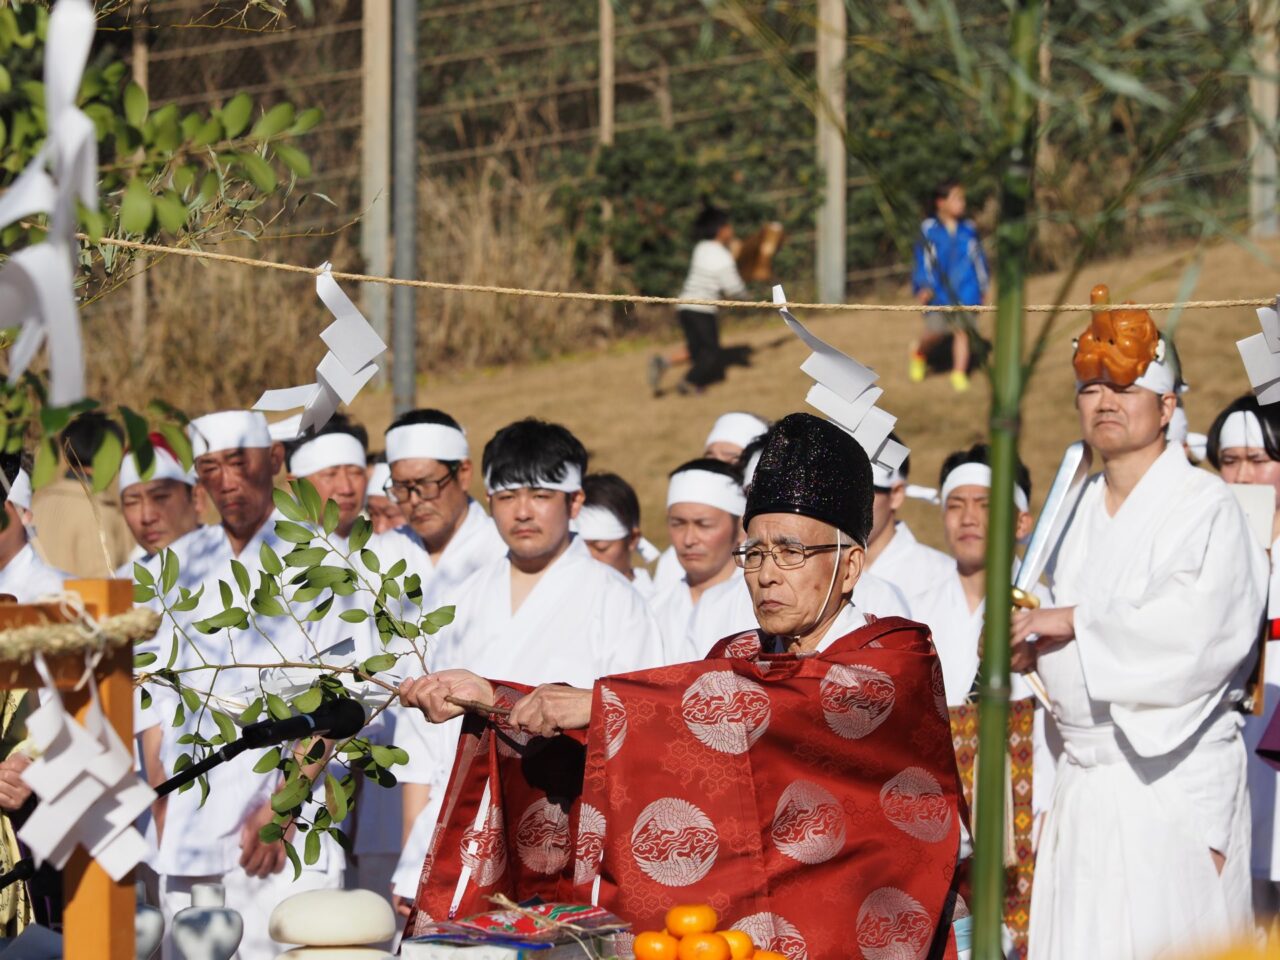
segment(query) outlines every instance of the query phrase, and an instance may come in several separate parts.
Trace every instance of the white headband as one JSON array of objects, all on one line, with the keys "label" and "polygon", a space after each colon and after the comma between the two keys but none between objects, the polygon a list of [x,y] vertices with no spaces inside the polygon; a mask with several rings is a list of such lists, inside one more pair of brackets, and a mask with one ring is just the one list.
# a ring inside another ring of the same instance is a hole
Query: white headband
[{"label": "white headband", "polygon": [[289,459],[289,470],[296,477],[305,477],[329,468],[349,465],[364,468],[367,462],[364,446],[357,438],[348,433],[334,432],[318,435],[295,449]]},{"label": "white headband", "polygon": [[32,491],[31,479],[25,469],[20,468],[8,491],[6,502],[11,503],[18,507],[29,511],[31,509]]},{"label": "white headband", "polygon": [[188,426],[188,430],[195,458],[211,453],[227,450],[269,448],[274,444],[265,418],[261,412],[232,410],[213,413],[192,420]]},{"label": "white headband", "polygon": [[367,487],[367,496],[387,496],[386,488],[391,480],[390,468],[388,464],[379,462],[373,465],[369,475],[369,479]]},{"label": "white headband", "polygon": [[733,444],[740,448],[744,448],[767,431],[768,427],[761,419],[749,413],[731,412],[720,416],[715,422],[703,446],[708,448],[712,443],[723,442]]},{"label": "white headband", "polygon": [[698,469],[691,469],[675,473],[670,479],[667,497],[667,508],[679,503],[698,503],[720,509],[737,517],[745,515],[746,499],[740,485],[730,477],[714,472]]},{"label": "white headband", "polygon": [[1238,410],[1231,413],[1224,422],[1219,432],[1218,446],[1219,450],[1234,448],[1248,448],[1265,449],[1265,442],[1260,421],[1252,410]]},{"label": "white headband", "polygon": [[529,482],[513,481],[494,486],[488,474],[485,478],[486,490],[490,496],[496,493],[524,488],[550,490],[572,494],[578,492],[582,489],[582,473],[577,465],[565,463],[564,468],[564,477],[557,481],[543,476]]},{"label": "white headband", "polygon": [[465,434],[461,429],[443,424],[415,423],[396,427],[388,431],[385,436],[387,462],[392,463],[407,459],[432,459],[443,462],[454,462],[470,459],[469,448]]},{"label": "white headband", "polygon": [[575,522],[575,530],[584,540],[599,541],[613,541],[626,539],[632,534],[613,512],[606,507],[595,505],[586,505],[581,509]]},{"label": "white headband", "polygon": [[[949,496],[959,487],[971,485],[990,488],[992,480],[991,468],[987,464],[977,463],[965,463],[953,469],[948,475],[942,486],[939,500],[944,506]],[[1022,512],[1030,512],[1028,495],[1021,487],[1015,484],[1013,497],[1015,506]]]},{"label": "white headband", "polygon": [[1189,435],[1189,420],[1183,407],[1177,406],[1166,429],[1166,439],[1172,443],[1183,443]]},{"label": "white headband", "polygon": [[1172,365],[1168,365],[1161,360],[1153,359],[1139,378],[1134,381],[1134,385],[1151,391],[1159,395],[1177,392],[1175,375]]},{"label": "white headband", "polygon": [[121,492],[134,485],[144,482],[164,480],[173,480],[189,485],[194,485],[195,479],[190,472],[184,470],[178,460],[167,450],[158,446],[153,446],[153,455],[152,472],[150,478],[144,478],[136,457],[136,453],[131,453],[123,459],[119,472],[119,488]]},{"label": "white headband", "polygon": [[900,468],[891,468],[878,460],[872,463],[872,472],[873,486],[878,489],[887,490],[906,483],[906,479],[901,472]]}]

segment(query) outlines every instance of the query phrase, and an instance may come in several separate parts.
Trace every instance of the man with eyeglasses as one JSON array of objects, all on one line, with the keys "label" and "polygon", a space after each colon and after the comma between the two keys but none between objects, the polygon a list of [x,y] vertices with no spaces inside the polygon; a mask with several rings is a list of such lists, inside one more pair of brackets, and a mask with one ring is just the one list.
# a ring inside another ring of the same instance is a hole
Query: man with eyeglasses
[{"label": "man with eyeglasses", "polygon": [[432,566],[432,576],[424,581],[425,604],[437,606],[453,602],[452,594],[470,574],[488,562],[504,555],[507,549],[486,512],[468,493],[473,474],[468,441],[462,428],[452,416],[438,409],[417,409],[398,417],[386,431],[386,459],[390,469],[390,481],[384,492],[399,506],[407,522],[429,555]]},{"label": "man with eyeglasses", "polygon": [[[551,683],[518,698],[508,715],[468,716],[434,858],[416,905],[424,918],[471,912],[496,888],[519,901],[534,894],[595,903],[629,918],[638,929],[653,928],[672,899],[716,902],[726,926],[747,931],[761,948],[817,960],[879,955],[924,956],[948,946],[960,833],[960,788],[942,692],[941,670],[926,627],[902,618],[871,618],[851,601],[863,569],[872,516],[871,463],[856,441],[839,426],[806,414],[792,414],[770,430],[743,513],[748,537],[738,552],[759,628],[724,638],[705,660],[599,679],[591,691]],[[446,671],[404,683],[400,698],[442,723],[463,710],[445,698],[498,705],[501,688],[468,671]]]}]

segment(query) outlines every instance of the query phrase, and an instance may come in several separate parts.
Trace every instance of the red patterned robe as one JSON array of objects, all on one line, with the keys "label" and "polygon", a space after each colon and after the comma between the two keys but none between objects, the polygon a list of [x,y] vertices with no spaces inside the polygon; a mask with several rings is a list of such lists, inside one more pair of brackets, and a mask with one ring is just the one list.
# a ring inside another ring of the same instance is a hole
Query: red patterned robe
[{"label": "red patterned robe", "polygon": [[[706,660],[605,678],[595,684],[590,731],[537,740],[468,716],[410,927],[486,909],[489,894],[601,903],[642,929],[658,928],[672,903],[709,902],[726,924],[749,932],[759,947],[780,951],[793,960],[916,960],[955,954],[949,932],[959,838],[959,785],[946,710],[941,669],[925,626],[894,617],[870,623],[837,640],[817,656],[765,655],[754,631],[721,641]],[[515,702],[523,688],[499,685],[499,701]]]}]

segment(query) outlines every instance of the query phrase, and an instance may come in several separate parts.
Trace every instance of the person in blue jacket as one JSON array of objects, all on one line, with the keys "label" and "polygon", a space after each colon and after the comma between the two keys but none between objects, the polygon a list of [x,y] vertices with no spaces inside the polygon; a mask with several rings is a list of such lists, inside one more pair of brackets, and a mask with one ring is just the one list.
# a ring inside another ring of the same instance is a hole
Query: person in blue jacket
[{"label": "person in blue jacket", "polygon": [[[965,219],[966,200],[964,187],[953,179],[939,184],[931,196],[933,215],[922,221],[920,238],[915,247],[912,287],[918,302],[928,305],[979,305],[985,303],[990,285],[990,273],[976,228],[972,220]],[[924,313],[925,333],[912,343],[909,368],[910,380],[921,382],[927,374],[926,354],[950,335],[952,339],[952,370],[950,377],[953,388],[959,392],[967,391],[970,348],[967,330],[958,315],[937,311]]]}]

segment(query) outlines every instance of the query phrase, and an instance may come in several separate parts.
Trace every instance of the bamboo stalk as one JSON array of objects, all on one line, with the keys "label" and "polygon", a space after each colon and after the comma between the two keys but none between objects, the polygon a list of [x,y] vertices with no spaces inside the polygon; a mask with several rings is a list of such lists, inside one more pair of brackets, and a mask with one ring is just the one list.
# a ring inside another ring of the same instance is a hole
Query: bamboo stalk
[{"label": "bamboo stalk", "polygon": [[1015,70],[1011,71],[1002,133],[1007,149],[1000,189],[1000,221],[996,233],[997,305],[990,433],[992,483],[986,569],[987,594],[984,648],[980,685],[978,755],[987,761],[979,765],[975,795],[984,798],[977,810],[973,880],[974,960],[1002,960],[1001,930],[1005,888],[1003,848],[1005,819],[1003,779],[1007,776],[1002,758],[1006,752],[1010,689],[1010,618],[1015,516],[1013,502],[1023,374],[1022,333],[1029,240],[1028,210],[1031,204],[1036,140],[1036,103],[1023,78],[1036,76],[1042,0],[1015,0],[1010,27],[1010,51]]}]

